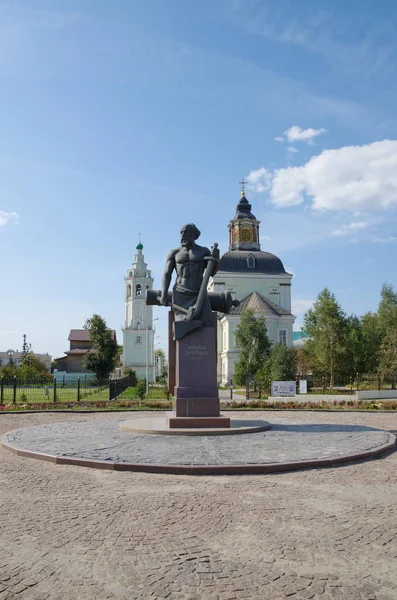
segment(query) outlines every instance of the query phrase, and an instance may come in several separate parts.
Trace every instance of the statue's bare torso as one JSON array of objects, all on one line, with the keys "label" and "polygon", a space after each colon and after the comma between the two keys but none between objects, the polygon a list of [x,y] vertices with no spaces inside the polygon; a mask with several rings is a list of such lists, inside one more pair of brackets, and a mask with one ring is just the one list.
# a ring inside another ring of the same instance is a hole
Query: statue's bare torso
[{"label": "statue's bare torso", "polygon": [[174,289],[183,292],[185,291],[198,293],[203,278],[203,274],[206,266],[206,260],[210,255],[210,250],[206,247],[204,247],[194,244],[192,248],[188,249],[184,247],[172,250],[167,257],[167,264],[171,269],[176,271],[176,279]]},{"label": "statue's bare torso", "polygon": [[[211,261],[211,274],[215,274],[219,257],[219,251],[216,244],[211,251],[206,247],[196,244],[195,240],[199,237],[200,233],[194,224],[187,224],[181,228],[181,246],[168,254],[162,282],[162,287],[160,303],[164,305],[168,305],[168,291],[174,270],[176,274],[176,279],[172,293],[172,308],[175,317],[175,321],[186,320],[189,309],[194,308],[202,286],[206,287],[207,282],[203,277],[207,265],[208,259],[216,259]],[[192,314],[202,322],[202,326],[213,327],[213,319],[210,303],[207,294],[201,300],[198,312]]]}]

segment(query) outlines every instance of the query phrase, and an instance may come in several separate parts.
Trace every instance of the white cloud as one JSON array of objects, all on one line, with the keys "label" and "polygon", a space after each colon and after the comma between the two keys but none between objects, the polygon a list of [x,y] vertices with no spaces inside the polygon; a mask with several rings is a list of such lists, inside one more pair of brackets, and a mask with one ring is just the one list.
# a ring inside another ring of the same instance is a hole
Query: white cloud
[{"label": "white cloud", "polygon": [[325,150],[302,166],[284,168],[274,171],[271,185],[270,200],[277,207],[291,206],[300,204],[307,198],[312,199],[312,208],[318,210],[348,210],[352,212],[382,210],[397,208],[397,140],[385,140],[361,146],[347,146],[339,149]]},{"label": "white cloud", "polygon": [[300,300],[293,300],[292,303],[292,313],[296,315],[301,315],[306,313],[313,305],[315,301],[316,300],[306,300],[302,299]]},{"label": "white cloud", "polygon": [[384,244],[397,242],[397,236],[389,235],[390,236],[378,237],[372,237],[371,240],[374,243],[379,243]]},{"label": "white cloud", "polygon": [[[312,144],[315,138],[325,132],[326,130],[322,128],[318,129],[308,128],[303,130],[299,126],[295,125],[288,129],[280,136],[273,139],[276,141],[281,142],[285,141],[292,142],[298,142],[300,141]],[[292,150],[296,152],[296,149]]]},{"label": "white cloud", "polygon": [[339,229],[332,232],[333,237],[334,236],[346,236],[350,234],[356,233],[358,231],[366,229],[369,225],[367,222],[353,222],[347,225],[344,225]]},{"label": "white cloud", "polygon": [[13,212],[6,212],[2,210],[0,210],[0,227],[4,226],[10,219],[14,219],[16,220],[19,218],[18,217],[17,213]]},{"label": "white cloud", "polygon": [[296,147],[291,146],[287,148],[287,152],[290,153],[295,153],[299,151],[295,148]]},{"label": "white cloud", "polygon": [[270,185],[271,177],[271,171],[263,167],[259,168],[250,172],[246,179],[249,189],[258,192],[262,192],[268,189]]}]

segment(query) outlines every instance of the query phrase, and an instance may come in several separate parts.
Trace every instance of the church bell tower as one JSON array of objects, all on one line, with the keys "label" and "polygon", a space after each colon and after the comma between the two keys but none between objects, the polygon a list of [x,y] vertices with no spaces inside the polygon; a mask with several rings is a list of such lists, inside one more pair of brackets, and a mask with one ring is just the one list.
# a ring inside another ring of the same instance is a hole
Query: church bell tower
[{"label": "church bell tower", "polygon": [[245,197],[245,183],[244,179],[240,182],[242,186],[241,197],[236,209],[236,213],[234,219],[229,222],[229,251],[233,250],[254,251],[260,251],[259,232],[259,227],[260,223],[251,212],[251,205]]},{"label": "church bell tower", "polygon": [[144,260],[143,246],[139,239],[133,263],[129,268],[125,277],[125,322],[123,330],[123,369],[131,368],[135,371],[139,379],[145,379],[150,383],[154,381],[154,342],[153,319],[153,307],[146,305],[145,297],[147,289],[153,289],[153,279]]}]

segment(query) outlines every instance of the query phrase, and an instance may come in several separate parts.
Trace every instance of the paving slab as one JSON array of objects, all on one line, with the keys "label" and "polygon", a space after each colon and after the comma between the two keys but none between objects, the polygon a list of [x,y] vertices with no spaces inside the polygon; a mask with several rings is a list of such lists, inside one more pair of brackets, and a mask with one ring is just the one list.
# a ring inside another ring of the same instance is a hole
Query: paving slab
[{"label": "paving slab", "polygon": [[[126,431],[122,428],[128,421],[114,418],[100,421],[95,419],[79,422],[71,421],[27,427],[6,433],[2,439],[3,446],[23,456],[51,461],[60,464],[72,464],[95,468],[193,474],[206,473],[247,473],[270,472],[329,466],[333,464],[372,457],[394,448],[397,439],[392,433],[367,426],[335,424],[288,424],[272,421],[270,430],[234,436],[203,434],[199,436],[149,434]],[[136,419],[143,423],[143,430],[147,427],[148,419]],[[247,424],[253,423],[247,419]],[[240,427],[243,420],[239,420]]]},{"label": "paving slab", "polygon": [[[255,476],[186,476],[89,469],[23,458],[0,447],[0,599],[23,600],[101,600],[116,599],[219,600],[223,598],[262,600],[294,599],[395,600],[397,596],[397,452],[389,452],[374,460],[352,462],[343,466]],[[235,418],[258,418],[286,425],[352,425],[397,431],[397,413],[328,413],[255,411],[251,412],[230,413]],[[114,414],[0,414],[0,434],[29,426],[63,423],[65,419],[79,423],[92,420],[105,421],[114,419]],[[126,411],[118,416],[127,419],[132,415]]]}]

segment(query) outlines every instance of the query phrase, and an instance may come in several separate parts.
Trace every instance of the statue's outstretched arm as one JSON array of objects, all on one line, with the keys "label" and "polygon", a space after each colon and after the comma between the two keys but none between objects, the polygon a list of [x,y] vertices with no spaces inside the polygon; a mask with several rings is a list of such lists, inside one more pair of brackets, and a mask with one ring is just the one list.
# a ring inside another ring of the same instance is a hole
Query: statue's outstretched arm
[{"label": "statue's outstretched arm", "polygon": [[166,264],[163,276],[160,303],[166,306],[167,304],[167,299],[168,291],[174,269],[176,268],[175,257],[177,250],[174,250],[169,253],[166,260]]}]

